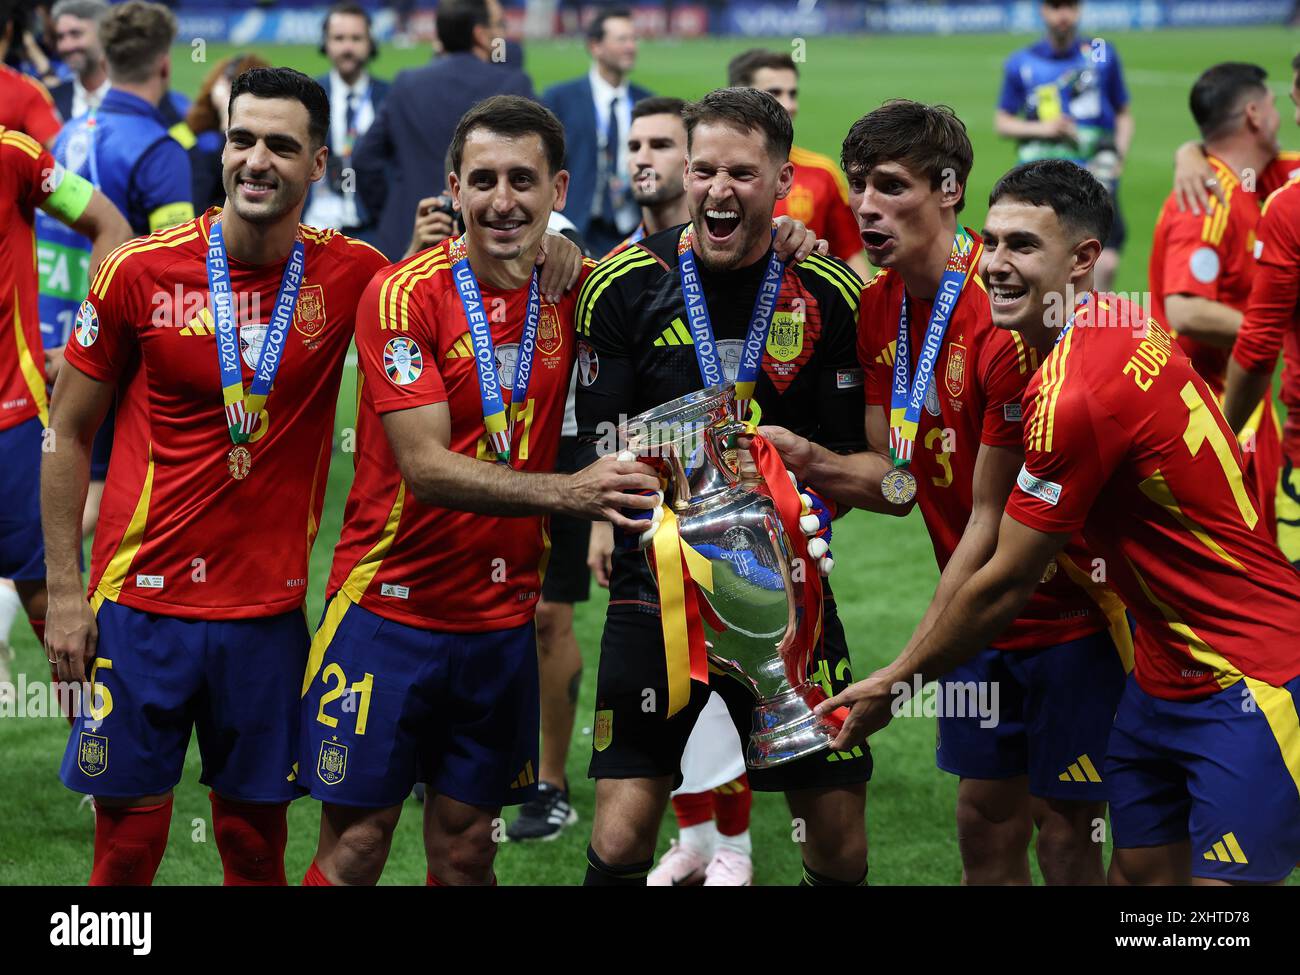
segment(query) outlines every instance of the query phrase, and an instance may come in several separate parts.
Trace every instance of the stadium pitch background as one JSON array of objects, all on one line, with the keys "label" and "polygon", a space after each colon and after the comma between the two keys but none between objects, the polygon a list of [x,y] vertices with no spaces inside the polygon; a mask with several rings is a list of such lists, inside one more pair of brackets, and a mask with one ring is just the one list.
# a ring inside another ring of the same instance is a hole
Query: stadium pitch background
[{"label": "stadium pitch background", "polygon": [[[950,104],[968,125],[976,156],[962,221],[979,230],[991,185],[1014,161],[1014,145],[993,135],[992,121],[1004,57],[1032,39],[1021,35],[809,37],[801,73],[796,143],[838,159],[840,140],[853,120],[891,96]],[[1116,287],[1122,291],[1145,292],[1151,231],[1170,183],[1174,147],[1197,135],[1186,104],[1189,88],[1201,70],[1221,60],[1249,60],[1265,66],[1279,101],[1282,147],[1300,149],[1300,138],[1286,94],[1300,33],[1277,27],[1104,34],[1122,58],[1137,128],[1119,191],[1130,233]],[[0,884],[83,884],[89,874],[94,824],[91,808],[58,782],[57,770],[67,736],[65,723],[58,717],[0,719]],[[961,878],[952,812],[957,780],[933,767],[934,720],[918,717],[896,720],[872,741],[877,769],[867,792],[872,884],[956,884]],[[919,512],[902,519],[855,511],[835,524],[835,590],[859,677],[884,664],[901,648],[927,604],[938,574]],[[567,774],[580,821],[552,843],[505,844],[495,864],[502,884],[579,884],[584,875],[594,790],[586,775],[597,656],[605,602],[604,591],[593,586],[593,599],[577,609],[576,626],[586,665]],[[642,41],[634,80],[658,93],[691,98],[724,83],[726,60],[749,46],[784,47],[781,38]],[[196,752],[191,749],[183,781],[177,786],[170,842],[155,882],[159,884],[218,884],[222,875]],[[355,370],[348,368],[340,395],[326,508],[311,562],[308,614],[313,626],[322,611],[325,584],[353,467],[338,435],[355,423]],[[755,884],[788,884],[797,881],[800,861],[788,812],[780,795],[757,794],[753,810]],[[420,805],[410,800],[395,837],[383,884],[423,884],[425,875]],[[538,90],[586,71],[589,63],[579,40],[527,43],[525,64]],[[315,849],[320,806],[309,798],[291,806],[286,866],[291,883],[302,876]],[[175,47],[173,88],[192,96],[212,64],[238,50],[230,44],[209,44],[204,64],[193,62],[189,45]],[[273,62],[319,76],[328,65],[313,46],[244,45]],[[31,631],[21,619],[14,626],[15,672],[37,680],[48,671]],[[427,48],[398,49],[389,44],[370,69],[381,78],[428,61]],[[664,821],[659,853],[676,832],[670,811]]]}]

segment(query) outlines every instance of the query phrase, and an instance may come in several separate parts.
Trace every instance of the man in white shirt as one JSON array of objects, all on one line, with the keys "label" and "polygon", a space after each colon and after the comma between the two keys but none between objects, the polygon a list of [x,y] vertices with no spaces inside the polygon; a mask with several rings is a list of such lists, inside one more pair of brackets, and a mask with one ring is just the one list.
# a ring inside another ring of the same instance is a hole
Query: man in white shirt
[{"label": "man in white shirt", "polygon": [[73,73],[73,79],[53,88],[50,94],[64,121],[79,117],[98,107],[110,86],[105,58],[97,33],[99,21],[110,7],[104,0],[58,0],[51,12],[57,53]]},{"label": "man in white shirt", "polygon": [[322,23],[321,51],[330,61],[331,69],[327,75],[317,79],[329,96],[331,115],[327,142],[330,152],[325,179],[315,185],[303,221],[312,226],[337,229],[366,240],[366,230],[374,226],[374,220],[366,211],[356,190],[356,178],[351,159],[355,145],[374,120],[380,104],[388,92],[388,83],[370,76],[366,66],[378,51],[372,36],[370,14],[355,2],[339,2],[330,8]]},{"label": "man in white shirt", "polygon": [[585,76],[554,86],[543,93],[542,102],[558,116],[566,128],[567,168],[570,173],[569,193],[564,211],[594,254],[605,254],[630,234],[640,222],[640,209],[632,194],[628,171],[627,141],[633,104],[652,93],[627,81],[636,64],[637,40],[630,12],[624,8],[608,8],[595,17],[587,28],[587,47],[593,63]]}]

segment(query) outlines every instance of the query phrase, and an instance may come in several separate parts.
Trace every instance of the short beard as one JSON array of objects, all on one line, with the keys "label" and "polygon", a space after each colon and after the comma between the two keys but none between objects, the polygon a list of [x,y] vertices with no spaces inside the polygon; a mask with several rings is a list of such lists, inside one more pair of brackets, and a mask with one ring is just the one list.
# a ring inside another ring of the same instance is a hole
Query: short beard
[{"label": "short beard", "polygon": [[[246,211],[246,205],[238,195],[238,183],[236,182],[233,188],[236,192],[227,192],[227,198],[241,219],[250,224],[257,225],[266,225],[275,223],[282,219],[293,210],[295,206],[302,202],[304,194],[295,201],[290,202],[286,201],[284,205],[276,206],[279,201],[279,192],[284,190],[283,185],[272,199],[252,212]],[[275,209],[262,209],[269,206]]]},{"label": "short beard", "polygon": [[656,189],[647,193],[637,191],[633,189],[632,195],[634,200],[639,206],[648,207],[655,207],[675,202],[685,195],[685,187],[670,187],[660,184]]},{"label": "short beard", "polygon": [[[742,243],[734,256],[723,260],[716,260],[705,250],[705,246],[701,243],[698,251],[702,263],[707,270],[715,272],[725,272],[735,270],[742,266],[742,262],[764,234],[769,232],[770,218],[760,226],[757,221],[752,229],[746,217],[733,233],[741,237]],[[702,236],[700,229],[692,222],[697,239]]]}]

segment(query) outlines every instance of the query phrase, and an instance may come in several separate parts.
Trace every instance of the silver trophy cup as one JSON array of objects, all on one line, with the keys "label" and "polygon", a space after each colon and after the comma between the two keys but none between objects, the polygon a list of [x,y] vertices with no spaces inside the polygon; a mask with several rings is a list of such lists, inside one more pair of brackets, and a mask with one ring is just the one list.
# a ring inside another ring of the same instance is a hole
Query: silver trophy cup
[{"label": "silver trophy cup", "polygon": [[765,485],[745,453],[734,448],[734,436],[744,428],[735,418],[735,389],[731,384],[712,387],[675,399],[629,420],[622,431],[629,450],[658,468],[668,481],[665,498],[679,521],[681,538],[712,563],[713,591],[698,590],[723,628],[719,633],[705,623],[711,661],[750,690],[756,699],[745,761],[750,768],[770,768],[827,748],[839,730],[814,713],[810,703],[822,699],[819,688],[800,673],[794,685],[787,678],[787,659],[797,659],[806,648],[796,646],[798,623],[808,608],[803,605],[803,587],[792,580],[793,548]]}]

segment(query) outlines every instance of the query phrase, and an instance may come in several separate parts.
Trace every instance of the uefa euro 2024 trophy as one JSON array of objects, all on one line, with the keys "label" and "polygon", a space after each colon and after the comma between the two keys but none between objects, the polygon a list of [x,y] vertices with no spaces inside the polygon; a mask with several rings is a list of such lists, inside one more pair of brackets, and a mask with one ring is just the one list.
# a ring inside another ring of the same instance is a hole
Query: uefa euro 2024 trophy
[{"label": "uefa euro 2024 trophy", "polygon": [[810,613],[820,622],[820,605],[808,606],[808,587],[800,582],[806,572],[816,578],[816,565],[798,559],[790,530],[782,522],[772,489],[736,443],[736,436],[746,428],[737,419],[733,384],[706,388],[671,401],[629,420],[621,431],[628,450],[658,469],[666,483],[664,503],[676,514],[682,541],[710,561],[712,590],[696,587],[706,625],[708,658],[718,667],[751,690],[756,699],[745,761],[750,768],[772,767],[826,749],[841,729],[839,719],[815,715],[813,707],[826,697],[820,686],[809,680],[807,665],[820,641],[820,626],[801,625]]}]

